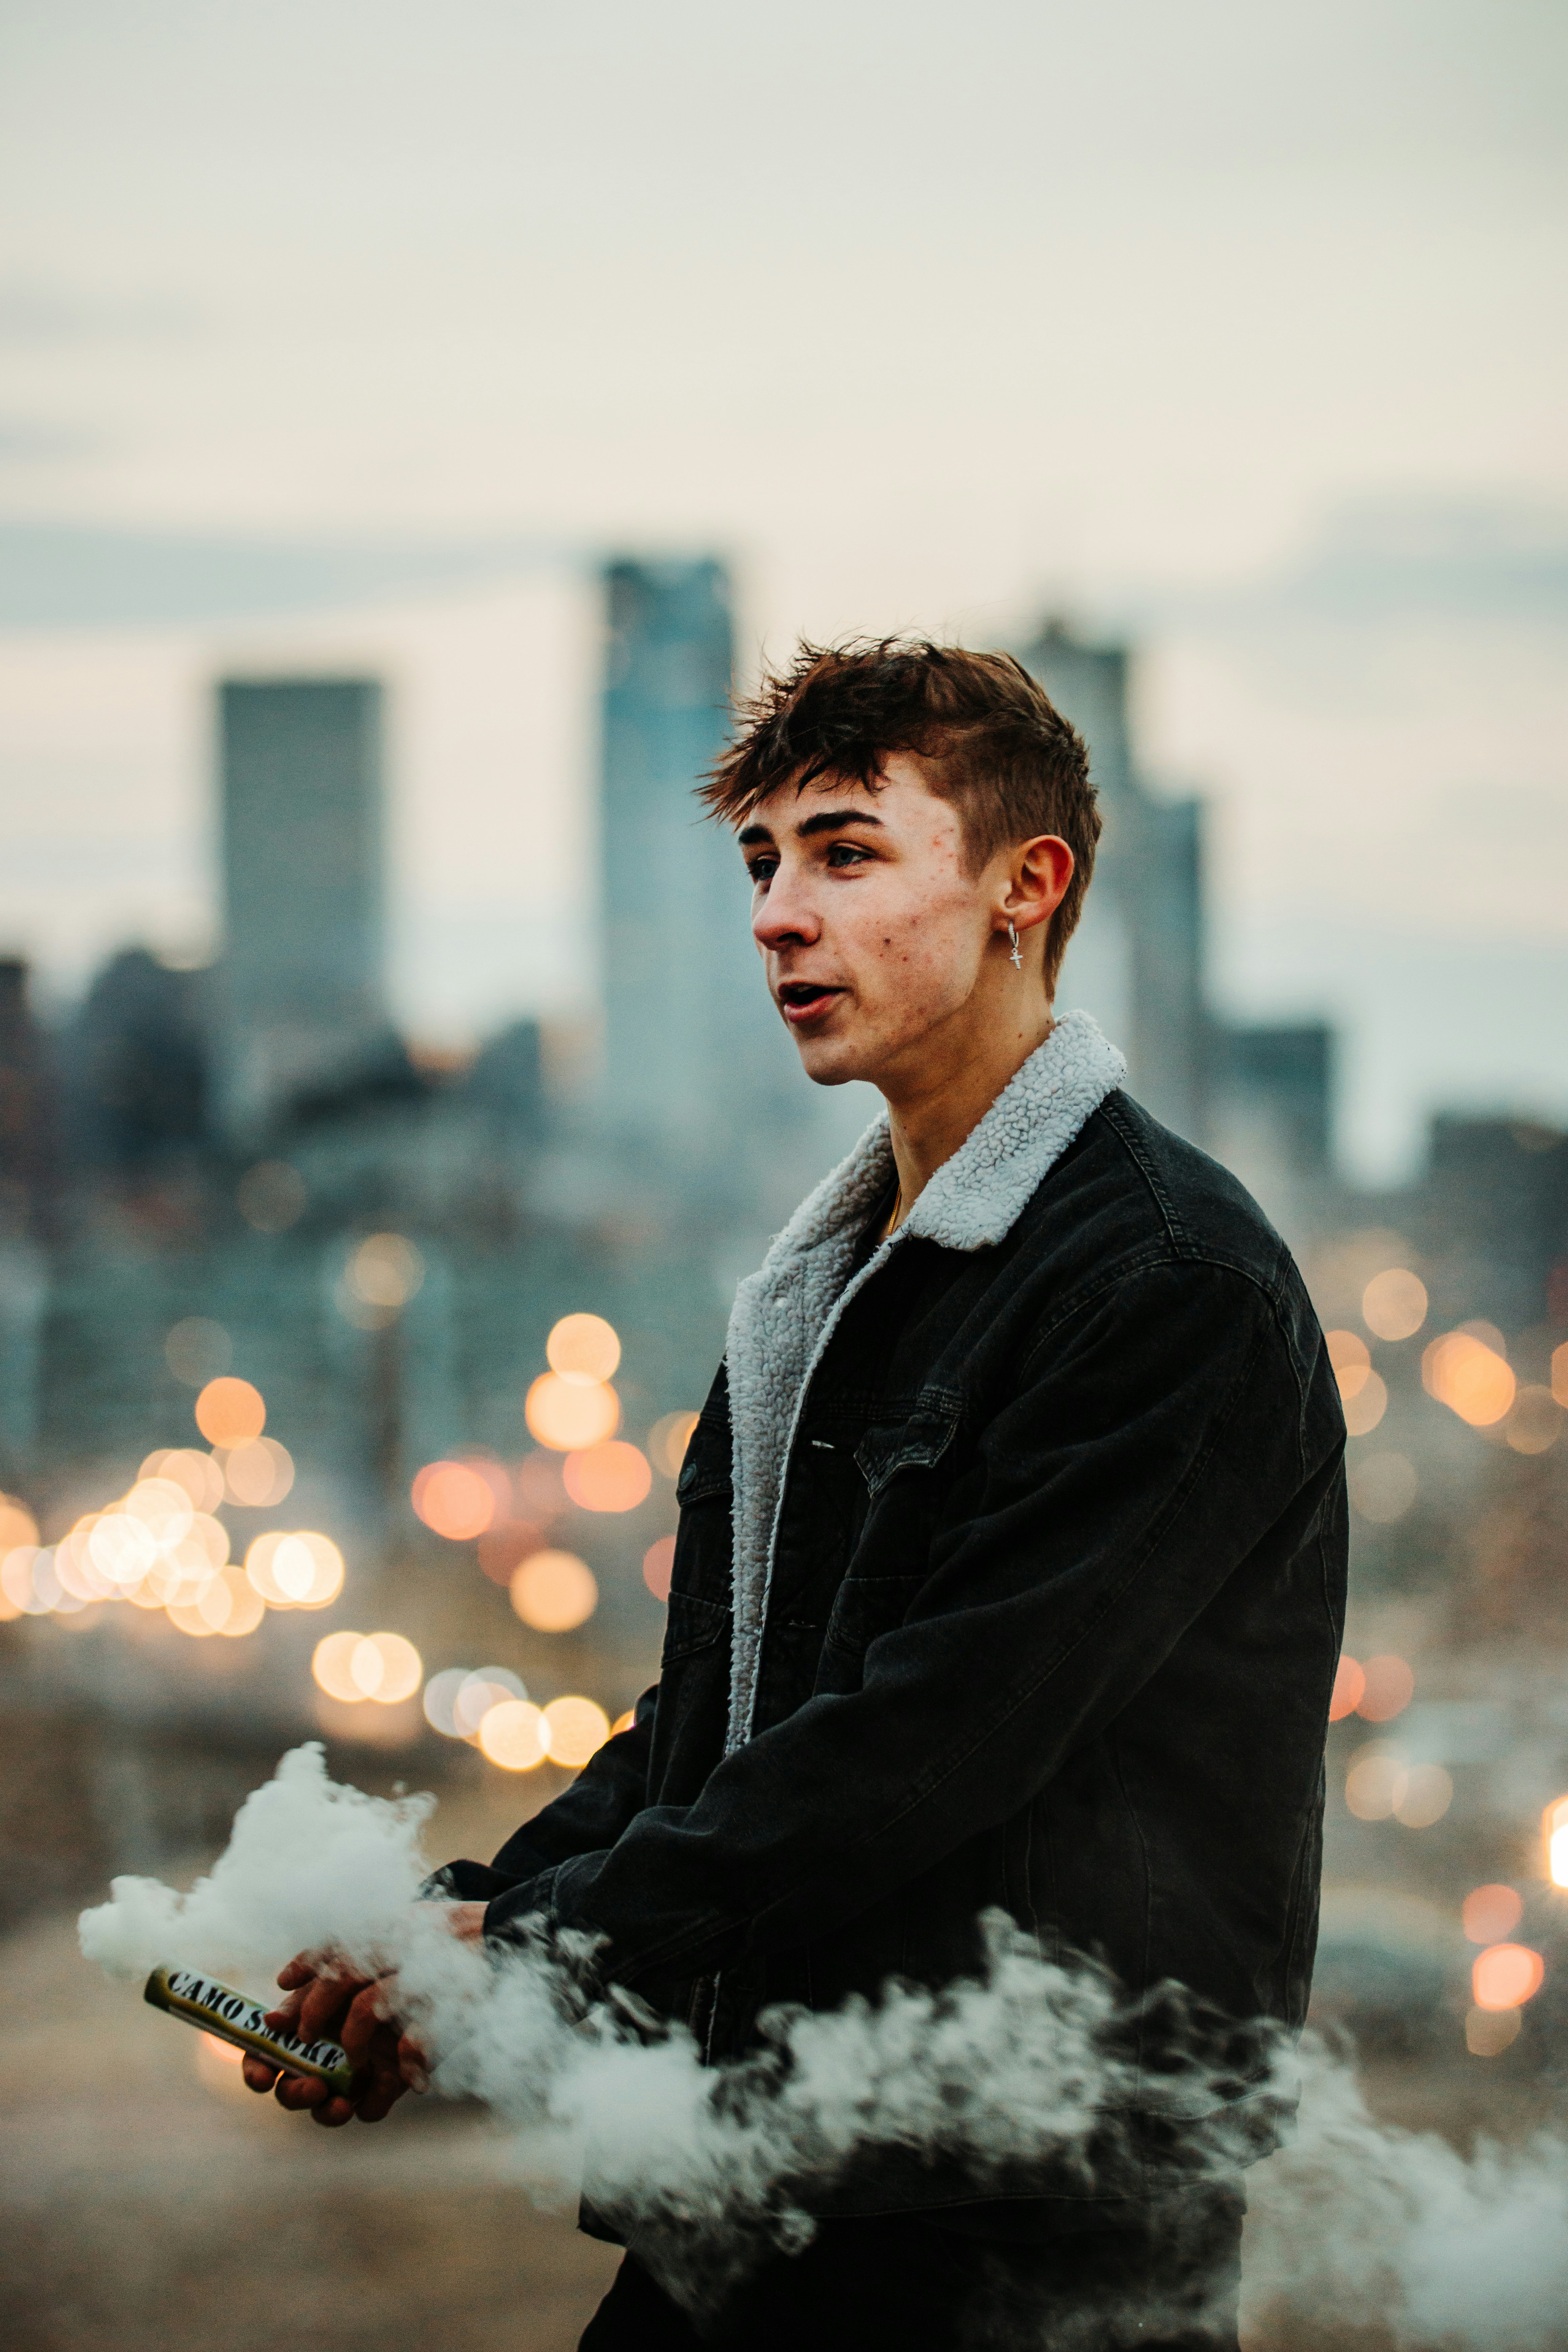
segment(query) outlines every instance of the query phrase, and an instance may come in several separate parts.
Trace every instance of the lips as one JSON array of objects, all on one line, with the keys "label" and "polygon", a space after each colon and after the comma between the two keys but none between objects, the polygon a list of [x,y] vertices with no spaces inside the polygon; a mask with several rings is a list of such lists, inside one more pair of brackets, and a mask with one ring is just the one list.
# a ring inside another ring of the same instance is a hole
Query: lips
[{"label": "lips", "polygon": [[800,1026],[825,1014],[844,992],[842,990],[804,981],[784,982],[777,991],[778,1002],[785,1018],[792,1025]]}]

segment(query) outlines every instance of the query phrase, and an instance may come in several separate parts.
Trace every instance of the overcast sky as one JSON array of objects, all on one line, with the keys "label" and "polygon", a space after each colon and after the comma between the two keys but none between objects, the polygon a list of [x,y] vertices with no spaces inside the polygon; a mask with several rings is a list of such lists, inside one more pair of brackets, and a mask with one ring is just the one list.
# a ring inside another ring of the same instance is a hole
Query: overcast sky
[{"label": "overcast sky", "polygon": [[[721,549],[741,567],[750,640],[905,625],[997,635],[1047,600],[1144,635],[1149,757],[1216,797],[1216,986],[1265,1010],[1321,1003],[1384,1037],[1362,1079],[1364,1156],[1393,1165],[1433,1088],[1483,1098],[1486,1039],[1523,986],[1511,964],[1479,988],[1481,1027],[1417,1067],[1389,1008],[1468,923],[1479,956],[1533,955],[1531,993],[1568,975],[1568,908],[1542,886],[1542,848],[1567,823],[1559,589],[1499,601],[1484,578],[1446,614],[1346,604],[1303,637],[1289,584],[1346,512],[1479,517],[1481,541],[1568,546],[1562,429],[1563,10],[1526,0],[1105,2],[1100,6],[809,0],[795,7],[315,0],[21,0],[0,32],[0,517],[279,535],[443,533]],[[1523,1007],[1528,1038],[1492,1089],[1568,1109],[1568,1053]],[[0,825],[37,786],[26,759],[0,786]],[[1486,803],[1479,898],[1464,883],[1477,795]],[[70,713],[68,646],[45,699]]]}]

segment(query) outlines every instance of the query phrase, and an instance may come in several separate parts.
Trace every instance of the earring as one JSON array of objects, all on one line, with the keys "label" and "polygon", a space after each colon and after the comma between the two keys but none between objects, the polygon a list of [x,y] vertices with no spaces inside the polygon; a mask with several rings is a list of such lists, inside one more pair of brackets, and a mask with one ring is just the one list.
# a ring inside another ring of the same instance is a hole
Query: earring
[{"label": "earring", "polygon": [[1015,924],[1010,919],[1006,927],[1011,945],[1010,961],[1016,969],[1022,970],[1022,960],[1018,939]]}]

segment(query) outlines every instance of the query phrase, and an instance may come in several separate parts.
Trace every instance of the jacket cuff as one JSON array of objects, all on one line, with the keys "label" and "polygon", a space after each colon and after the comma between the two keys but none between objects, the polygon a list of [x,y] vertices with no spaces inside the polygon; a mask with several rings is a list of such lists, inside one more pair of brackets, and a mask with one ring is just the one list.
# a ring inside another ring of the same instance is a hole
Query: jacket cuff
[{"label": "jacket cuff", "polygon": [[416,1900],[490,1901],[518,1883],[514,1876],[473,1860],[458,1859],[447,1863],[431,1874],[420,1885]]},{"label": "jacket cuff", "polygon": [[549,1868],[520,1883],[511,1883],[498,1889],[488,1903],[483,1924],[483,1941],[489,1949],[506,1949],[534,1942],[555,1923],[552,1898],[558,1868]]}]

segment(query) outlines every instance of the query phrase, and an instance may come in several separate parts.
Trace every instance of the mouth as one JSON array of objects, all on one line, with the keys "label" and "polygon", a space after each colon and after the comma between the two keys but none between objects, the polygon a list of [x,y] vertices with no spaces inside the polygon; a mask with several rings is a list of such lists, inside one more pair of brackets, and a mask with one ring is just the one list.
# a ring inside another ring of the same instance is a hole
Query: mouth
[{"label": "mouth", "polygon": [[785,1019],[792,1026],[802,1027],[823,1016],[845,992],[840,989],[804,981],[784,982],[777,991],[777,1000]]}]

